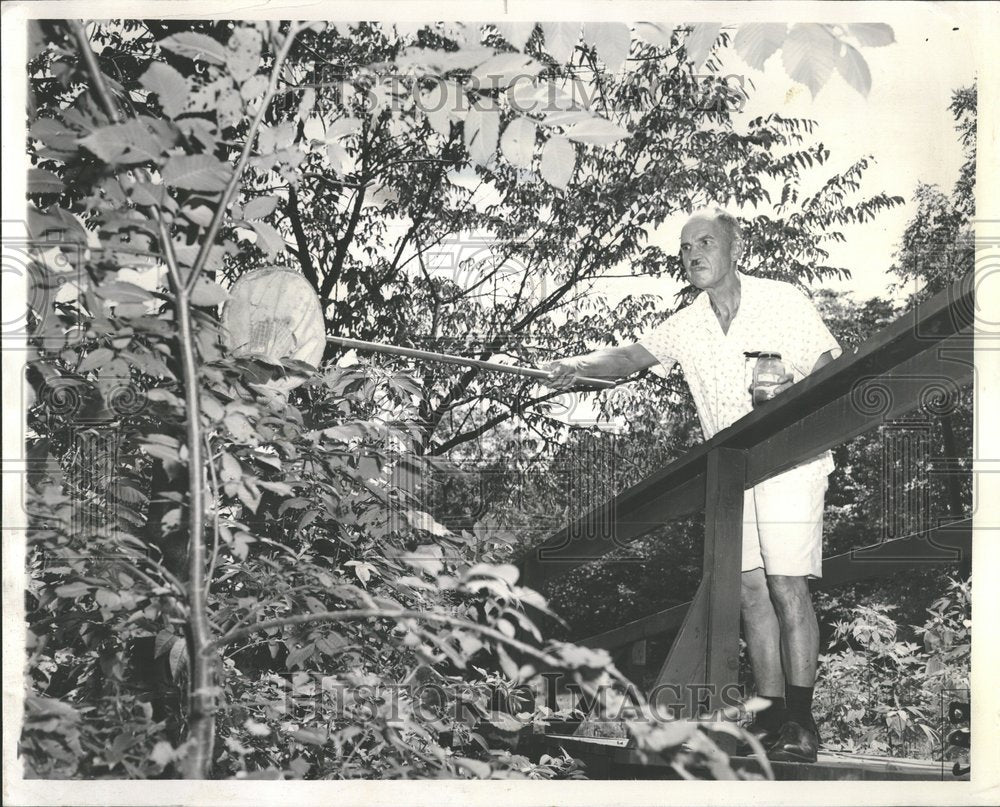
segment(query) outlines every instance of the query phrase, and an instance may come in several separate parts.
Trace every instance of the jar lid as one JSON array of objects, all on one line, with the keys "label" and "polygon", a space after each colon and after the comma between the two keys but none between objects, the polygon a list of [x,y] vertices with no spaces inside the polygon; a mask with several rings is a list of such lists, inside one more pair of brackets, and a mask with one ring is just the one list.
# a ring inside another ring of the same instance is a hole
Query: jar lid
[{"label": "jar lid", "polygon": [[761,352],[757,353],[757,358],[768,358],[781,359],[781,354],[777,352]]}]

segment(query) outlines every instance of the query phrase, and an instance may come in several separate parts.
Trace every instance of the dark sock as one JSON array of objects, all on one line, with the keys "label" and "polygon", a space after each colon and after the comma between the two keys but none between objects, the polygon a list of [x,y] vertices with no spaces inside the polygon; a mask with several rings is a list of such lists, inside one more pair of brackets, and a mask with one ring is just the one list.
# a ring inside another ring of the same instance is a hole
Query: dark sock
[{"label": "dark sock", "polygon": [[765,698],[772,703],[769,707],[755,715],[755,720],[762,725],[771,728],[778,729],[785,719],[786,706],[784,697],[769,695],[761,695],[760,697]]},{"label": "dark sock", "polygon": [[812,709],[813,687],[806,687],[787,684],[786,689],[787,719],[807,727],[813,724]]}]

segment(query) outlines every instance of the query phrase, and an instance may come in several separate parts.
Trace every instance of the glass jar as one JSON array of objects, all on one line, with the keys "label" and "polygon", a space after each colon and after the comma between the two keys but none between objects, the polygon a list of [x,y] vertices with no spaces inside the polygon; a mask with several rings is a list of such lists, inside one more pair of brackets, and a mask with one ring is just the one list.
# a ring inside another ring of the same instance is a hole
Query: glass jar
[{"label": "glass jar", "polygon": [[785,373],[785,369],[781,359],[781,354],[774,352],[759,352],[757,357],[753,372],[752,394],[753,406],[758,406],[772,399],[776,393],[777,387]]}]

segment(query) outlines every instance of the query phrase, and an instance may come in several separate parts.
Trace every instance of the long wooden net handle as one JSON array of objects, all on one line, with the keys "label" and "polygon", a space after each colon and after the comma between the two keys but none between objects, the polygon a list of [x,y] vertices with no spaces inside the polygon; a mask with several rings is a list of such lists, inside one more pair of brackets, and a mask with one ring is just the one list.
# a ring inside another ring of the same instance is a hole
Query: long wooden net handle
[{"label": "long wooden net handle", "polygon": [[[549,373],[540,369],[515,366],[494,362],[380,343],[370,342],[343,337],[327,336],[328,341],[351,348],[408,357],[423,360],[477,368],[545,380],[550,378]],[[605,389],[614,387],[616,382],[605,379],[575,376],[575,382],[582,385]]]}]

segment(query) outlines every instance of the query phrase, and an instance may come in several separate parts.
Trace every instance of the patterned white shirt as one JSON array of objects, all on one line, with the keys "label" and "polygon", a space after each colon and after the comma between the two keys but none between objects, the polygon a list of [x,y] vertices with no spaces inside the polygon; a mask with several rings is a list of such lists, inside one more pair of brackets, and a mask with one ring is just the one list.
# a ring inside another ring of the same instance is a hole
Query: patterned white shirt
[{"label": "patterned white shirt", "polygon": [[[829,350],[835,358],[843,352],[807,296],[791,284],[737,273],[741,287],[739,307],[725,334],[711,306],[708,294],[703,292],[691,303],[642,337],[638,342],[668,370],[678,362],[692,394],[706,441],[753,410],[750,386],[754,360],[744,356],[745,352],[778,352],[786,369],[798,381],[809,374],[820,356]],[[831,452],[827,451],[805,464],[826,475],[834,469]]]}]

